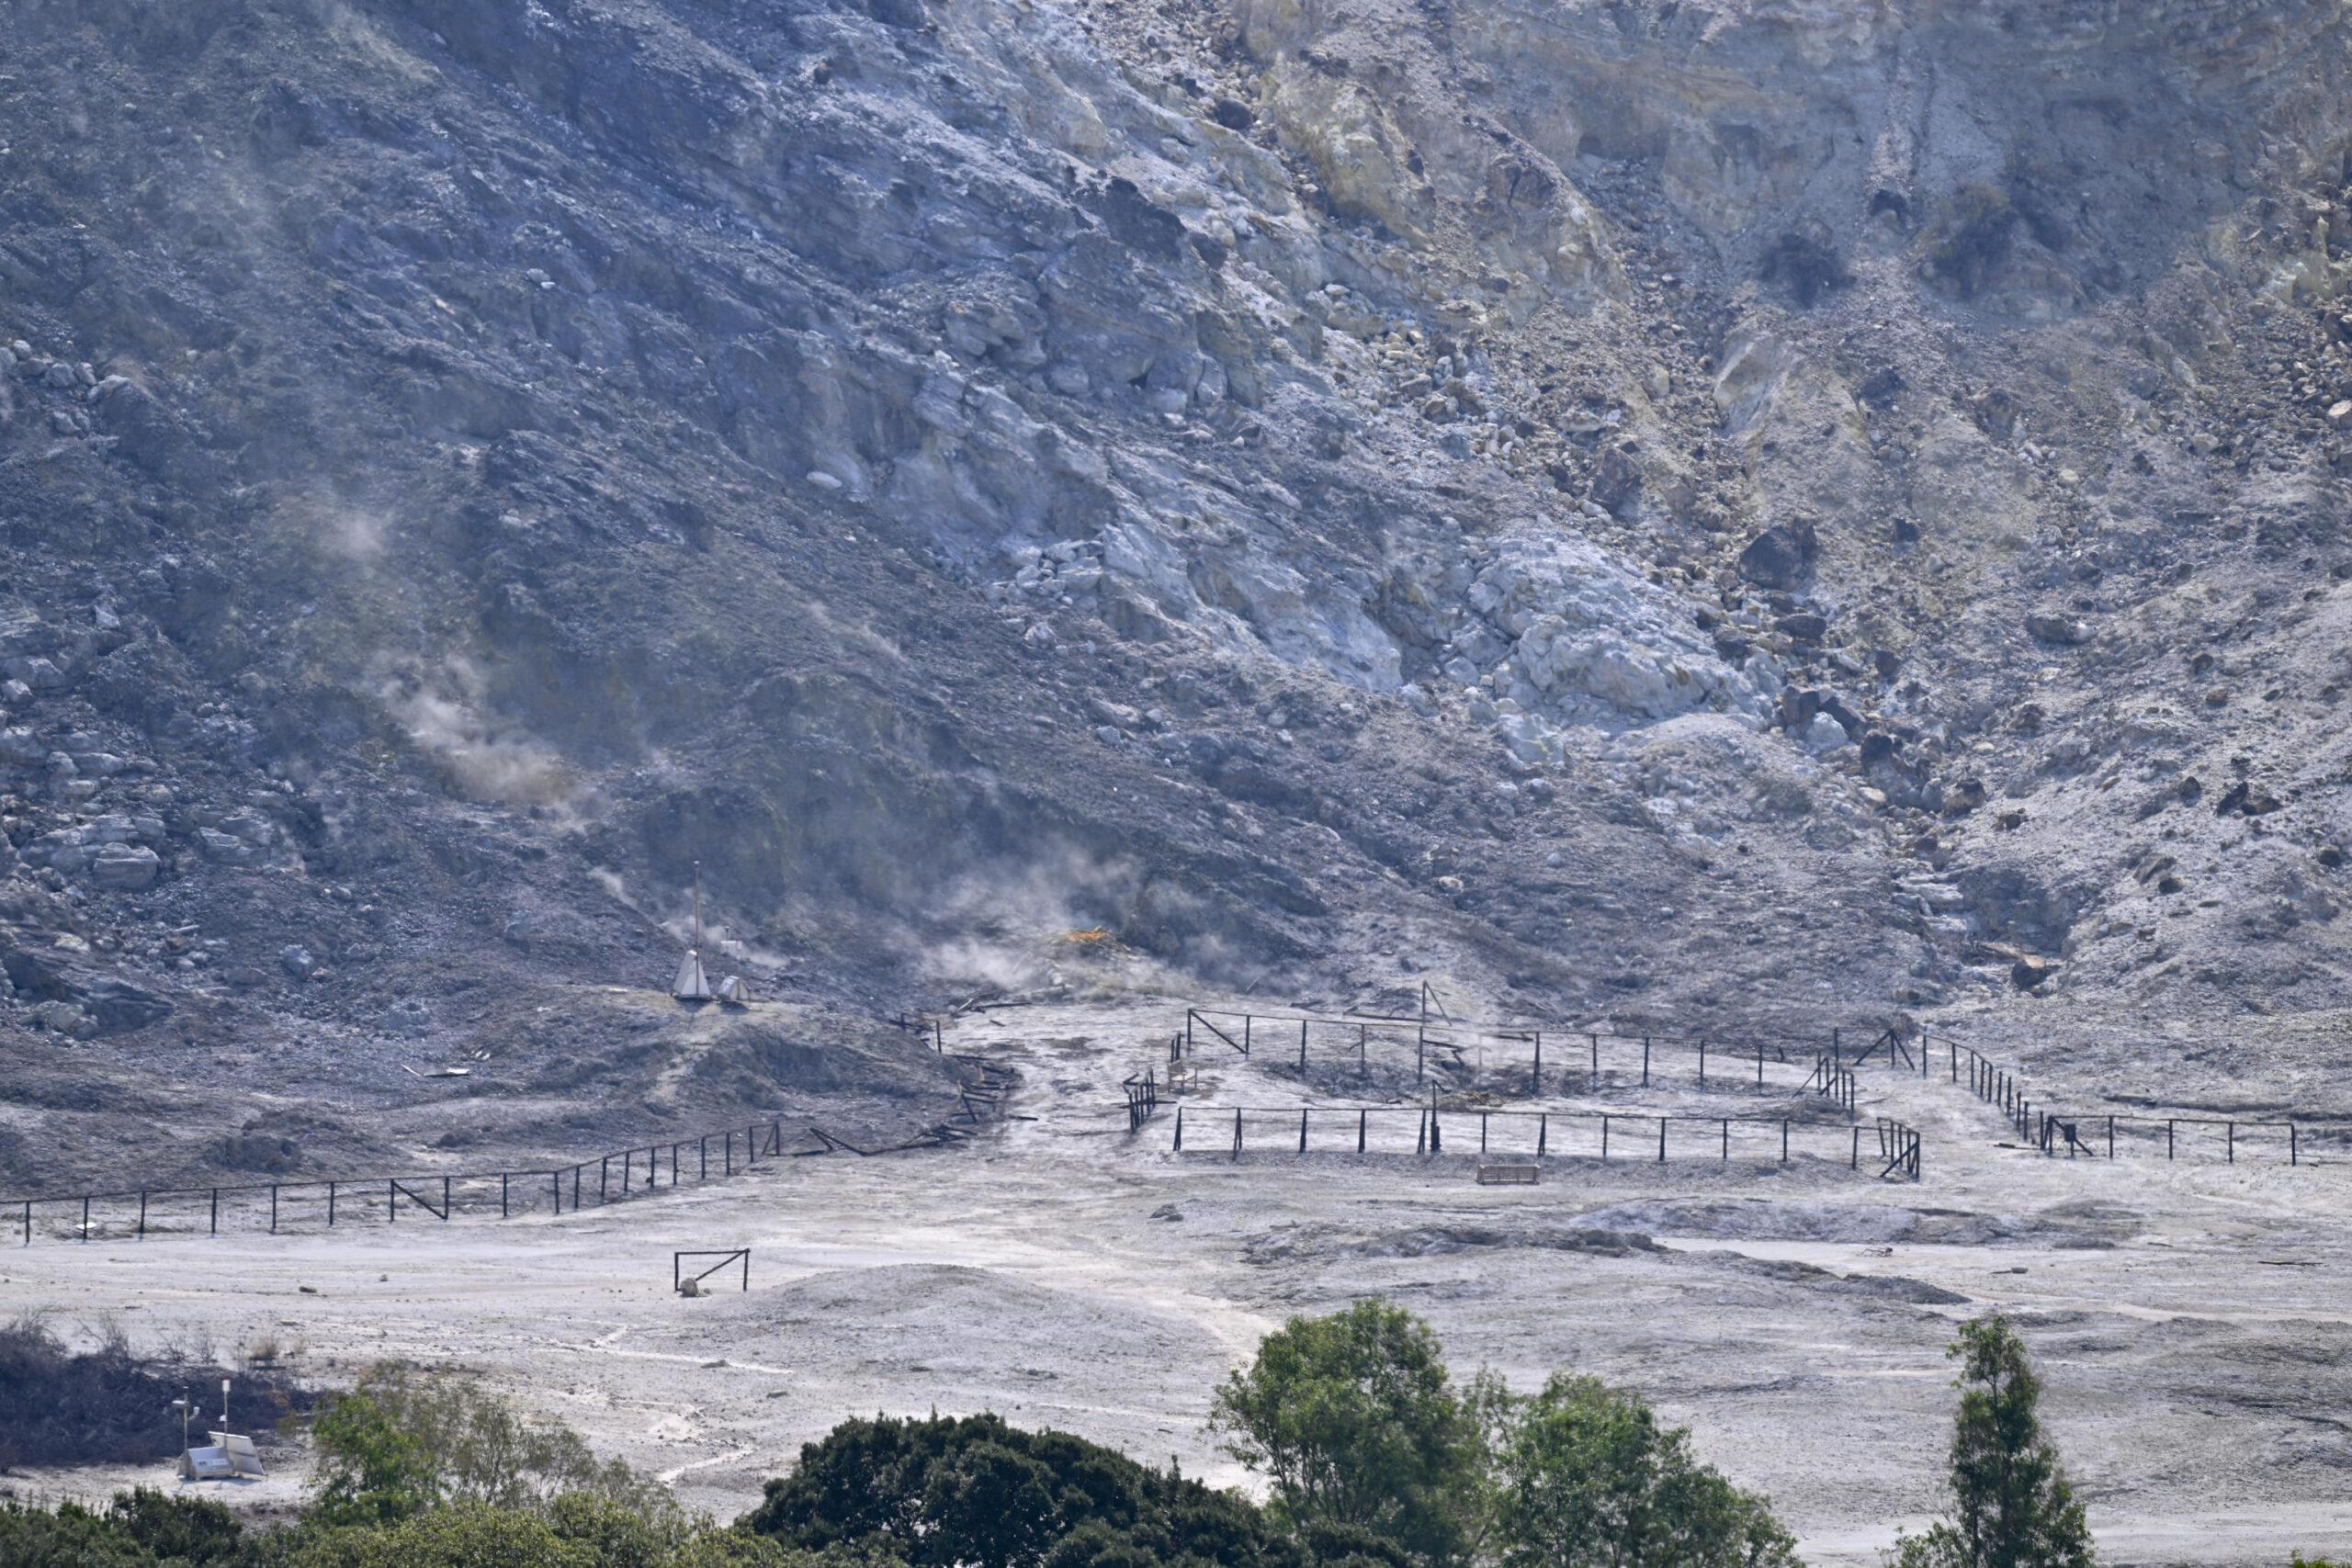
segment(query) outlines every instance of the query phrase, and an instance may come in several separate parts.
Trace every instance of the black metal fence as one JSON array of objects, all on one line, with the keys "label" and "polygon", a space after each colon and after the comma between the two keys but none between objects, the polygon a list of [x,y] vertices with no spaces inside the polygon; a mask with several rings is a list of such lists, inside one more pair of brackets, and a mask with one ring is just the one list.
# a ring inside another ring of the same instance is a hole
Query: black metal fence
[{"label": "black metal fence", "polygon": [[[2239,1121],[2204,1117],[2139,1117],[2062,1113],[2034,1100],[2016,1069],[1949,1035],[1883,1029],[1849,1032],[1868,1043],[1853,1048],[1843,1027],[1829,1029],[1827,1045],[1623,1033],[1543,1025],[1471,1025],[1431,1013],[1426,990],[1420,1014],[1396,1015],[1273,1013],[1189,1007],[1175,1043],[1185,1054],[1224,1046],[1256,1060],[1272,1058],[1306,1075],[1312,1063],[1351,1062],[1365,1075],[1375,1050],[1412,1050],[1415,1080],[1427,1079],[1434,1066],[1481,1068],[1526,1073],[1528,1094],[1581,1087],[1588,1092],[1665,1084],[1710,1091],[1808,1093],[1827,1098],[1858,1116],[1860,1069],[1875,1060],[1928,1081],[1941,1064],[1947,1079],[1999,1111],[2019,1139],[2049,1155],[2119,1156],[2136,1146],[2171,1159],[2214,1158],[2235,1164],[2242,1154],[2306,1165],[2321,1152],[2352,1156],[2352,1122],[2294,1117]],[[1801,1084],[1767,1069],[1809,1064],[1812,1071]]]},{"label": "black metal fence", "polygon": [[[1527,1094],[1580,1088],[1590,1093],[1615,1087],[1647,1089],[1668,1083],[1712,1092],[1821,1093],[1853,1109],[1854,1079],[1833,1047],[1583,1030],[1539,1025],[1472,1025],[1424,1015],[1276,1013],[1188,1007],[1176,1043],[1183,1055],[1224,1046],[1243,1056],[1307,1071],[1314,1063],[1352,1067],[1369,1077],[1376,1048],[1385,1058],[1410,1047],[1416,1081],[1425,1081],[1435,1067],[1525,1077]],[[1807,1069],[1802,1081],[1778,1068]]]},{"label": "black metal fence", "polygon": [[731,1176],[785,1154],[783,1119],[771,1119],[662,1144],[641,1145],[553,1168],[345,1178],[189,1188],[151,1189],[0,1200],[0,1214],[14,1210],[22,1246],[30,1246],[41,1216],[69,1237],[86,1242],[98,1233],[143,1239],[150,1228],[191,1229],[200,1222],[207,1235],[219,1235],[226,1204],[228,1222],[265,1225],[270,1235],[296,1227],[327,1229],[356,1224],[396,1224],[404,1212],[446,1222],[459,1213],[504,1218],[538,1212],[556,1215]]},{"label": "black metal fence", "polygon": [[2031,1099],[2018,1075],[1966,1043],[1929,1032],[1908,1037],[1888,1029],[1851,1059],[1856,1067],[1881,1054],[1890,1067],[1930,1078],[1939,1058],[1950,1084],[1963,1084],[1981,1101],[1999,1111],[2021,1142],[2051,1156],[2118,1158],[2135,1150],[2169,1160],[2218,1157],[2231,1165],[2242,1155],[2300,1166],[2322,1155],[2352,1156],[2352,1123],[2305,1119],[2233,1119],[2194,1116],[2161,1117],[2060,1111]]},{"label": "black metal fence", "polygon": [[1800,1154],[1829,1158],[1844,1154],[1849,1168],[1916,1181],[1920,1179],[1922,1141],[1916,1128],[1884,1117],[1871,1123],[1826,1123],[1787,1117],[1665,1115],[1530,1109],[1448,1111],[1437,1106],[1177,1106],[1171,1151],[1185,1152],[1189,1117],[1193,1150],[1239,1155],[1250,1148],[1288,1153],[1403,1154],[1403,1127],[1411,1121],[1415,1156],[1444,1155],[1449,1137],[1480,1156],[1500,1153],[1544,1158],[1712,1159],[1728,1164],[1737,1145],[1739,1156],[1785,1164]]},{"label": "black metal fence", "polygon": [[445,1222],[459,1214],[503,1219],[539,1213],[554,1216],[732,1176],[766,1159],[844,1153],[865,1156],[954,1145],[995,1114],[1014,1081],[1008,1068],[977,1056],[949,1053],[969,1074],[958,1084],[958,1111],[911,1138],[885,1147],[865,1147],[819,1124],[794,1120],[814,1148],[786,1149],[785,1118],[773,1118],[599,1155],[570,1165],[525,1170],[363,1176],[175,1188],[134,1188],[98,1192],[0,1199],[0,1224],[12,1220],[21,1246],[29,1246],[40,1229],[85,1242],[104,1234],[142,1240],[151,1228],[220,1233],[223,1223],[266,1228],[269,1235],[298,1228],[322,1230],[421,1216]]}]

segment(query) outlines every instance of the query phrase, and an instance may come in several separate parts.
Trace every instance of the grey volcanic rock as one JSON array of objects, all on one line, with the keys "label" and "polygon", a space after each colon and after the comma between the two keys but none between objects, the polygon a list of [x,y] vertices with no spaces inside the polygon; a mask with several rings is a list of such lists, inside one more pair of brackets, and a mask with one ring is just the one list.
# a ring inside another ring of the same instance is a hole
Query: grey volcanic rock
[{"label": "grey volcanic rock", "polygon": [[[1358,996],[1432,974],[1487,1011],[1734,1024],[1760,1017],[1883,1019],[1899,997],[2019,1017],[2158,1006],[2177,1020],[2344,1008],[2340,648],[2352,629],[2346,513],[2346,21],[2317,0],[2166,0],[2026,21],[1943,0],[1848,9],[1303,0],[970,7],[932,3],[406,0],[358,12],[278,0],[27,0],[12,9],[0,183],[0,919],[17,953],[54,953],[154,1001],[137,1046],[185,1058],[190,1097],[250,1091],[213,1047],[252,1042],[288,1098],[420,1094],[390,1053],[428,1048],[607,1089],[668,1081],[689,1025],[639,1017],[598,987],[662,987],[684,935],[692,863],[758,986],[834,1020],[1052,977],[1038,941],[1099,925],[1169,981]],[[2009,923],[2059,965],[2018,993]],[[295,943],[335,981],[301,986],[276,960]],[[2029,864],[2047,896],[1975,897]]]}]

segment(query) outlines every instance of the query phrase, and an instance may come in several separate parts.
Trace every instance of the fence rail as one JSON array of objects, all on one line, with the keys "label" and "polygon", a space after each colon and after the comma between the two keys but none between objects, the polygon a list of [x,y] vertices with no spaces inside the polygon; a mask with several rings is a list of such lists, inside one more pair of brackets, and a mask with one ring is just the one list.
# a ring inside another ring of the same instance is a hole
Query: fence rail
[{"label": "fence rail", "polygon": [[2020,1076],[1967,1043],[1927,1031],[1906,1038],[1889,1029],[1852,1059],[1857,1066],[1882,1052],[1890,1066],[1932,1079],[1932,1068],[1940,1059],[1949,1083],[1965,1086],[1980,1101],[1998,1111],[2020,1140],[2049,1156],[2118,1158],[2137,1139],[2153,1154],[2160,1145],[2165,1159],[2220,1156],[2225,1163],[2237,1164],[2241,1150],[2271,1159],[2283,1151],[2290,1167],[2306,1164],[2306,1156],[2325,1150],[2352,1155],[2352,1122],[2289,1118],[2242,1120],[2195,1116],[2154,1117],[2059,1111],[2031,1099]]},{"label": "fence rail", "polygon": [[[224,1199],[231,1201],[232,1221],[241,1201],[258,1223],[266,1209],[267,1232],[274,1235],[311,1216],[328,1228],[376,1219],[396,1224],[403,1203],[444,1223],[462,1213],[508,1218],[528,1213],[563,1213],[735,1175],[763,1159],[785,1156],[783,1118],[601,1155],[566,1166],[482,1172],[384,1175],[177,1188],[125,1189],[114,1191],[0,1200],[0,1213],[15,1217],[22,1247],[34,1241],[37,1216],[66,1211],[68,1234],[86,1243],[99,1224],[122,1224],[133,1240],[160,1226],[157,1206],[169,1205],[201,1221],[208,1235],[220,1234]],[[599,1172],[592,1187],[585,1179],[590,1168]]]},{"label": "fence rail", "polygon": [[[1526,1075],[1530,1095],[1580,1083],[1592,1092],[1609,1083],[1645,1089],[1686,1079],[1702,1090],[1825,1094],[1853,1110],[1854,1083],[1845,1063],[1817,1045],[1628,1033],[1547,1025],[1474,1025],[1425,1015],[1264,1013],[1191,1006],[1175,1043],[1183,1057],[1221,1045],[1252,1060],[1270,1059],[1305,1074],[1317,1058],[1370,1075],[1374,1047],[1412,1049],[1416,1082],[1430,1078],[1433,1056],[1441,1065]],[[1802,1081],[1792,1075],[1799,1066],[1811,1069]]]},{"label": "fence rail", "polygon": [[[1197,1152],[1204,1132],[1214,1148],[1238,1157],[1248,1149],[1250,1132],[1286,1153],[1402,1153],[1404,1119],[1413,1119],[1415,1155],[1433,1157],[1444,1153],[1447,1137],[1474,1125],[1477,1155],[1508,1154],[1535,1157],[1637,1157],[1663,1163],[1670,1158],[1732,1160],[1736,1128],[1743,1158],[1758,1152],[1786,1165],[1797,1153],[1847,1154],[1849,1169],[1872,1168],[1879,1179],[1920,1179],[1923,1139],[1915,1128],[1892,1119],[1830,1124],[1788,1117],[1686,1115],[1514,1109],[1446,1110],[1440,1106],[1177,1106],[1171,1152],[1184,1153],[1188,1114]],[[1312,1135],[1318,1126],[1326,1133],[1320,1145]]]},{"label": "fence rail", "polygon": [[[1869,1043],[1855,1050],[1842,1027],[1831,1027],[1827,1045],[1623,1033],[1540,1023],[1479,1026],[1430,1014],[1431,995],[1425,990],[1419,1014],[1272,1013],[1188,1006],[1177,1046],[1186,1055],[1213,1040],[1254,1058],[1275,1050],[1304,1077],[1311,1062],[1337,1056],[1367,1074],[1374,1045],[1412,1046],[1416,1080],[1429,1077],[1432,1053],[1462,1066],[1469,1050],[1504,1052],[1507,1070],[1524,1069],[1531,1095],[1581,1081],[1589,1092],[1611,1083],[1645,1089],[1693,1077],[1701,1090],[1806,1093],[1829,1099],[1859,1119],[1860,1069],[1879,1059],[1891,1069],[1932,1081],[1936,1066],[2004,1117],[2018,1139],[2052,1156],[2118,1157],[2133,1138],[2173,1159],[2205,1157],[2236,1163],[2241,1151],[2306,1165],[2319,1149],[2352,1156],[2352,1122],[2294,1117],[2242,1121],[2188,1116],[2165,1118],[2059,1112],[2034,1100],[2016,1069],[1964,1042],[1931,1031],[1907,1034],[1890,1028],[1849,1032]],[[1811,1073],[1792,1085],[1769,1069],[1809,1062]]]},{"label": "fence rail", "polygon": [[[656,1141],[551,1168],[467,1172],[426,1172],[165,1188],[125,1188],[110,1191],[0,1198],[0,1223],[17,1232],[20,1247],[32,1245],[40,1219],[69,1238],[85,1242],[114,1224],[134,1240],[175,1219],[218,1235],[227,1199],[232,1223],[242,1215],[273,1234],[311,1221],[326,1229],[376,1221],[396,1224],[404,1208],[445,1223],[461,1213],[503,1219],[537,1213],[557,1215],[734,1176],[763,1160],[844,1152],[865,1156],[953,1145],[997,1111],[1012,1080],[1006,1069],[977,1056],[949,1054],[973,1075],[958,1086],[958,1108],[947,1120],[889,1149],[862,1147],[812,1122],[801,1129],[819,1147],[786,1150],[786,1118],[757,1120],[663,1142]],[[584,1174],[593,1168],[599,1174],[592,1187]]]}]

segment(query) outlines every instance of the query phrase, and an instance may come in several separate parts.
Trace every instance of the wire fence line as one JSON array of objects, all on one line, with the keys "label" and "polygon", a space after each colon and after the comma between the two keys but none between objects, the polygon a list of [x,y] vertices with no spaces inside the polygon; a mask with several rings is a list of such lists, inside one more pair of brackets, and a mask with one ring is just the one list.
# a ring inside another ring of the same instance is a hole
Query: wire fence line
[{"label": "wire fence line", "polygon": [[1323,1014],[1309,1011],[1270,1013],[1189,1006],[1170,1059],[1222,1045],[1249,1058],[1307,1072],[1315,1062],[1354,1067],[1361,1077],[1370,1076],[1374,1048],[1413,1047],[1415,1081],[1426,1081],[1436,1066],[1526,1076],[1529,1095],[1581,1083],[1595,1092],[1606,1083],[1645,1088],[1694,1081],[1700,1090],[1824,1093],[1853,1111],[1854,1082],[1839,1055],[1838,1030],[1827,1045],[1629,1033],[1548,1025],[1475,1025],[1423,1015]]},{"label": "wire fence line", "polygon": [[958,1109],[945,1121],[888,1148],[865,1147],[812,1122],[789,1119],[817,1147],[786,1149],[786,1118],[772,1117],[598,1154],[567,1165],[467,1172],[416,1172],[180,1187],[127,1187],[103,1191],[0,1198],[0,1224],[11,1221],[22,1247],[43,1231],[85,1242],[102,1236],[143,1240],[151,1229],[220,1231],[224,1221],[277,1233],[423,1218],[445,1223],[458,1214],[505,1219],[537,1213],[556,1216],[733,1177],[766,1160],[843,1153],[866,1156],[953,1145],[996,1111],[1012,1081],[1006,1069],[981,1057],[950,1054],[971,1075],[958,1085]]},{"label": "wire fence line", "polygon": [[1249,1149],[1253,1128],[1261,1147],[1305,1155],[1317,1152],[1362,1155],[1402,1153],[1404,1118],[1413,1118],[1415,1156],[1443,1156],[1449,1135],[1460,1143],[1475,1135],[1476,1154],[1513,1153],[1537,1158],[1709,1159],[1726,1164],[1733,1158],[1736,1128],[1740,1155],[1788,1164],[1798,1154],[1845,1154],[1850,1169],[1873,1168],[1880,1179],[1920,1179],[1923,1140],[1917,1130],[1894,1119],[1832,1124],[1790,1117],[1718,1116],[1510,1109],[1448,1111],[1434,1103],[1424,1106],[1177,1106],[1170,1150],[1184,1153],[1189,1112],[1196,1154],[1203,1146],[1238,1157]]},{"label": "wire fence line", "polygon": [[[1366,1075],[1374,1046],[1413,1047],[1416,1081],[1429,1077],[1433,1056],[1442,1065],[1472,1066],[1469,1052],[1499,1054],[1503,1071],[1525,1071],[1530,1095],[1581,1082],[1591,1091],[1612,1082],[1646,1089],[1670,1083],[1719,1091],[1735,1088],[1827,1096],[1859,1121],[1860,1070],[1875,1060],[1928,1081],[1940,1077],[1999,1111],[2018,1139],[2050,1156],[2120,1157],[2137,1147],[2170,1159],[2213,1158],[2235,1164],[2242,1154],[2303,1166],[2324,1154],[2352,1158],[2352,1121],[2296,1116],[2243,1120],[2194,1116],[2152,1117],[2060,1111],[2034,1100],[2018,1070],[1966,1043],[1936,1032],[1831,1027],[1827,1043],[1635,1034],[1544,1023],[1472,1023],[1432,1014],[1426,987],[1419,1013],[1382,1014],[1250,1011],[1190,1006],[1170,1054],[1225,1046],[1252,1060],[1271,1058],[1305,1075],[1314,1061],[1351,1060]],[[1809,1065],[1808,1077],[1793,1087],[1768,1069]]]},{"label": "wire fence line", "polygon": [[460,1212],[505,1218],[537,1213],[558,1215],[736,1175],[766,1160],[784,1156],[784,1120],[778,1117],[669,1142],[635,1145],[564,1166],[527,1169],[369,1176],[177,1188],[140,1188],[50,1197],[0,1199],[0,1215],[14,1209],[22,1247],[35,1239],[37,1216],[64,1213],[67,1234],[85,1242],[107,1231],[142,1240],[150,1229],[184,1228],[200,1223],[209,1235],[220,1234],[226,1201],[231,1221],[266,1222],[268,1234],[315,1224],[322,1229],[376,1222],[396,1224],[403,1213],[446,1222]]},{"label": "wire fence line", "polygon": [[1964,1042],[1927,1031],[1907,1038],[1890,1028],[1853,1058],[1856,1067],[1881,1052],[1890,1067],[1934,1078],[1933,1066],[1943,1065],[1947,1083],[1964,1086],[1976,1099],[1999,1111],[2019,1139],[2049,1156],[2119,1158],[2138,1145],[2170,1160],[2216,1157],[2235,1165],[2242,1152],[2273,1160],[2282,1153],[2290,1166],[2300,1166],[2323,1154],[2352,1155],[2352,1122],[2305,1118],[2237,1119],[2203,1116],[2143,1117],[2096,1112],[2066,1112],[2033,1100],[2018,1074]]}]

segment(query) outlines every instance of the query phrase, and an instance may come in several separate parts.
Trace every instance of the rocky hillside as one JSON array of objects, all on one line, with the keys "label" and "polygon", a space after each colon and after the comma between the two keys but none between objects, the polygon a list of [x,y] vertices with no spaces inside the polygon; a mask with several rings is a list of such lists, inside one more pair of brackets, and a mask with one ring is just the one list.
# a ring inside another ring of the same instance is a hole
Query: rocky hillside
[{"label": "rocky hillside", "polygon": [[[796,1040],[859,1038],[879,1015],[1061,966],[1057,933],[1096,926],[1176,982],[1340,1003],[1439,981],[1490,1012],[1747,1026],[1932,1017],[2030,1041],[2235,1040],[2211,1067],[2279,1094],[2329,1066],[2346,995],[2344,695],[2352,619],[2347,23],[2322,0],[1810,3],[1806,0],[12,0],[0,86],[0,1169],[27,1179],[99,1158],[133,1124],[159,1160],[216,1161],[220,1122],[409,1113],[555,1143],[564,1104],[662,1116],[693,1028],[627,993],[667,979],[700,859],[729,966],[753,974]],[[487,1060],[458,1103],[397,1069]]]}]

